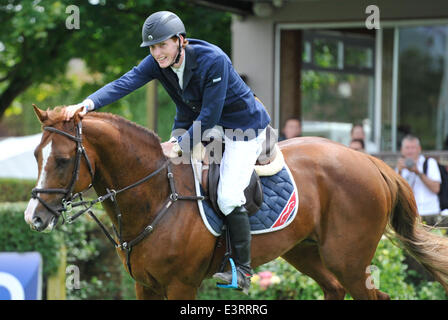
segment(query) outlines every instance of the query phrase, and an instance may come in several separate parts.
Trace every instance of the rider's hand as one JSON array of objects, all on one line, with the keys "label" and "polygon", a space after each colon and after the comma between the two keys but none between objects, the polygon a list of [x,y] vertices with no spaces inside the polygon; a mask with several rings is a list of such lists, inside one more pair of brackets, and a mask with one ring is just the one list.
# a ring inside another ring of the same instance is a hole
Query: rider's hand
[{"label": "rider's hand", "polygon": [[162,150],[166,157],[171,158],[176,158],[182,156],[182,152],[180,147],[176,139],[173,137],[168,141],[161,144]]},{"label": "rider's hand", "polygon": [[78,109],[83,108],[78,114],[82,118],[87,112],[93,110],[94,108],[93,100],[87,99],[81,103],[73,105],[65,106],[67,107],[63,108],[61,112],[62,112],[65,119],[65,121],[69,121],[73,116]]}]

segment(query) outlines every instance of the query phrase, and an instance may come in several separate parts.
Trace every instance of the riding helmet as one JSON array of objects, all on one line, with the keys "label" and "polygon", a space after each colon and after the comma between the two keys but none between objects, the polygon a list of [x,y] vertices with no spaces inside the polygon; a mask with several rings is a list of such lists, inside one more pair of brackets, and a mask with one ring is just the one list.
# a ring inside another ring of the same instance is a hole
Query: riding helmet
[{"label": "riding helmet", "polygon": [[159,43],[168,39],[174,36],[179,36],[181,33],[185,38],[186,34],[186,31],[183,23],[179,17],[175,14],[171,12],[167,11],[160,11],[150,15],[145,21],[142,28],[142,42],[140,47],[147,47]]}]

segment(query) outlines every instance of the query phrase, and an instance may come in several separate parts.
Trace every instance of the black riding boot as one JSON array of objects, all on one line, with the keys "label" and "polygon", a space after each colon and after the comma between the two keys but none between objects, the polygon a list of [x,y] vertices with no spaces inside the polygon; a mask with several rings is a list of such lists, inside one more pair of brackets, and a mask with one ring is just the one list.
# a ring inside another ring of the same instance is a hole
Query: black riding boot
[{"label": "black riding boot", "polygon": [[[250,285],[250,279],[253,273],[251,266],[251,238],[249,218],[246,209],[243,207],[236,207],[226,218],[227,224],[227,228],[229,228],[230,239],[231,243],[234,248],[234,258],[235,260],[238,278],[238,286],[244,293],[248,293]],[[230,271],[214,274],[213,278],[229,283],[232,281],[232,272]]]}]

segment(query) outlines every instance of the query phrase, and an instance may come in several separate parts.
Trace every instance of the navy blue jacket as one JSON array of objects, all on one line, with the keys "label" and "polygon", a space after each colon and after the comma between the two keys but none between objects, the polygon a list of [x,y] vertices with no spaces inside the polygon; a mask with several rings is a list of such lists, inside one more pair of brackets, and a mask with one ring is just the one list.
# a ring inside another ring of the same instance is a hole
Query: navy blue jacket
[{"label": "navy blue jacket", "polygon": [[[117,100],[142,86],[153,79],[158,79],[176,104],[177,112],[174,121],[173,130],[181,128],[187,130],[190,137],[190,149],[193,143],[193,121],[201,121],[201,138],[204,131],[216,125],[221,125],[225,129],[240,129],[244,131],[250,128],[256,130],[266,128],[270,121],[270,117],[262,104],[254,98],[254,94],[234,69],[229,58],[220,48],[205,41],[194,39],[188,39],[189,43],[185,48],[185,64],[183,84],[183,90],[179,85],[177,76],[171,68],[162,69],[151,55],[144,58],[140,64],[116,80],[106,85],[88,97],[94,102],[95,110]],[[186,135],[179,136],[179,142]],[[181,144],[182,150],[188,147]]]}]

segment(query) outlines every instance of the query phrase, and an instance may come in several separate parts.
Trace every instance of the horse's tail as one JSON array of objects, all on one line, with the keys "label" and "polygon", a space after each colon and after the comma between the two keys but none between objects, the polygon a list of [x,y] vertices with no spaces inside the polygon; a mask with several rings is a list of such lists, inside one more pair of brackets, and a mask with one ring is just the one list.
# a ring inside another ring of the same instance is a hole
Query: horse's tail
[{"label": "horse's tail", "polygon": [[[437,281],[441,283],[448,294],[448,238],[430,232],[433,228],[422,224],[421,219],[418,213],[416,204],[412,189],[407,182],[384,162],[374,157],[370,157],[381,173],[389,188],[392,198],[392,204],[386,236],[392,240],[396,239],[406,250],[432,274]],[[394,232],[391,232],[390,225]]]}]

